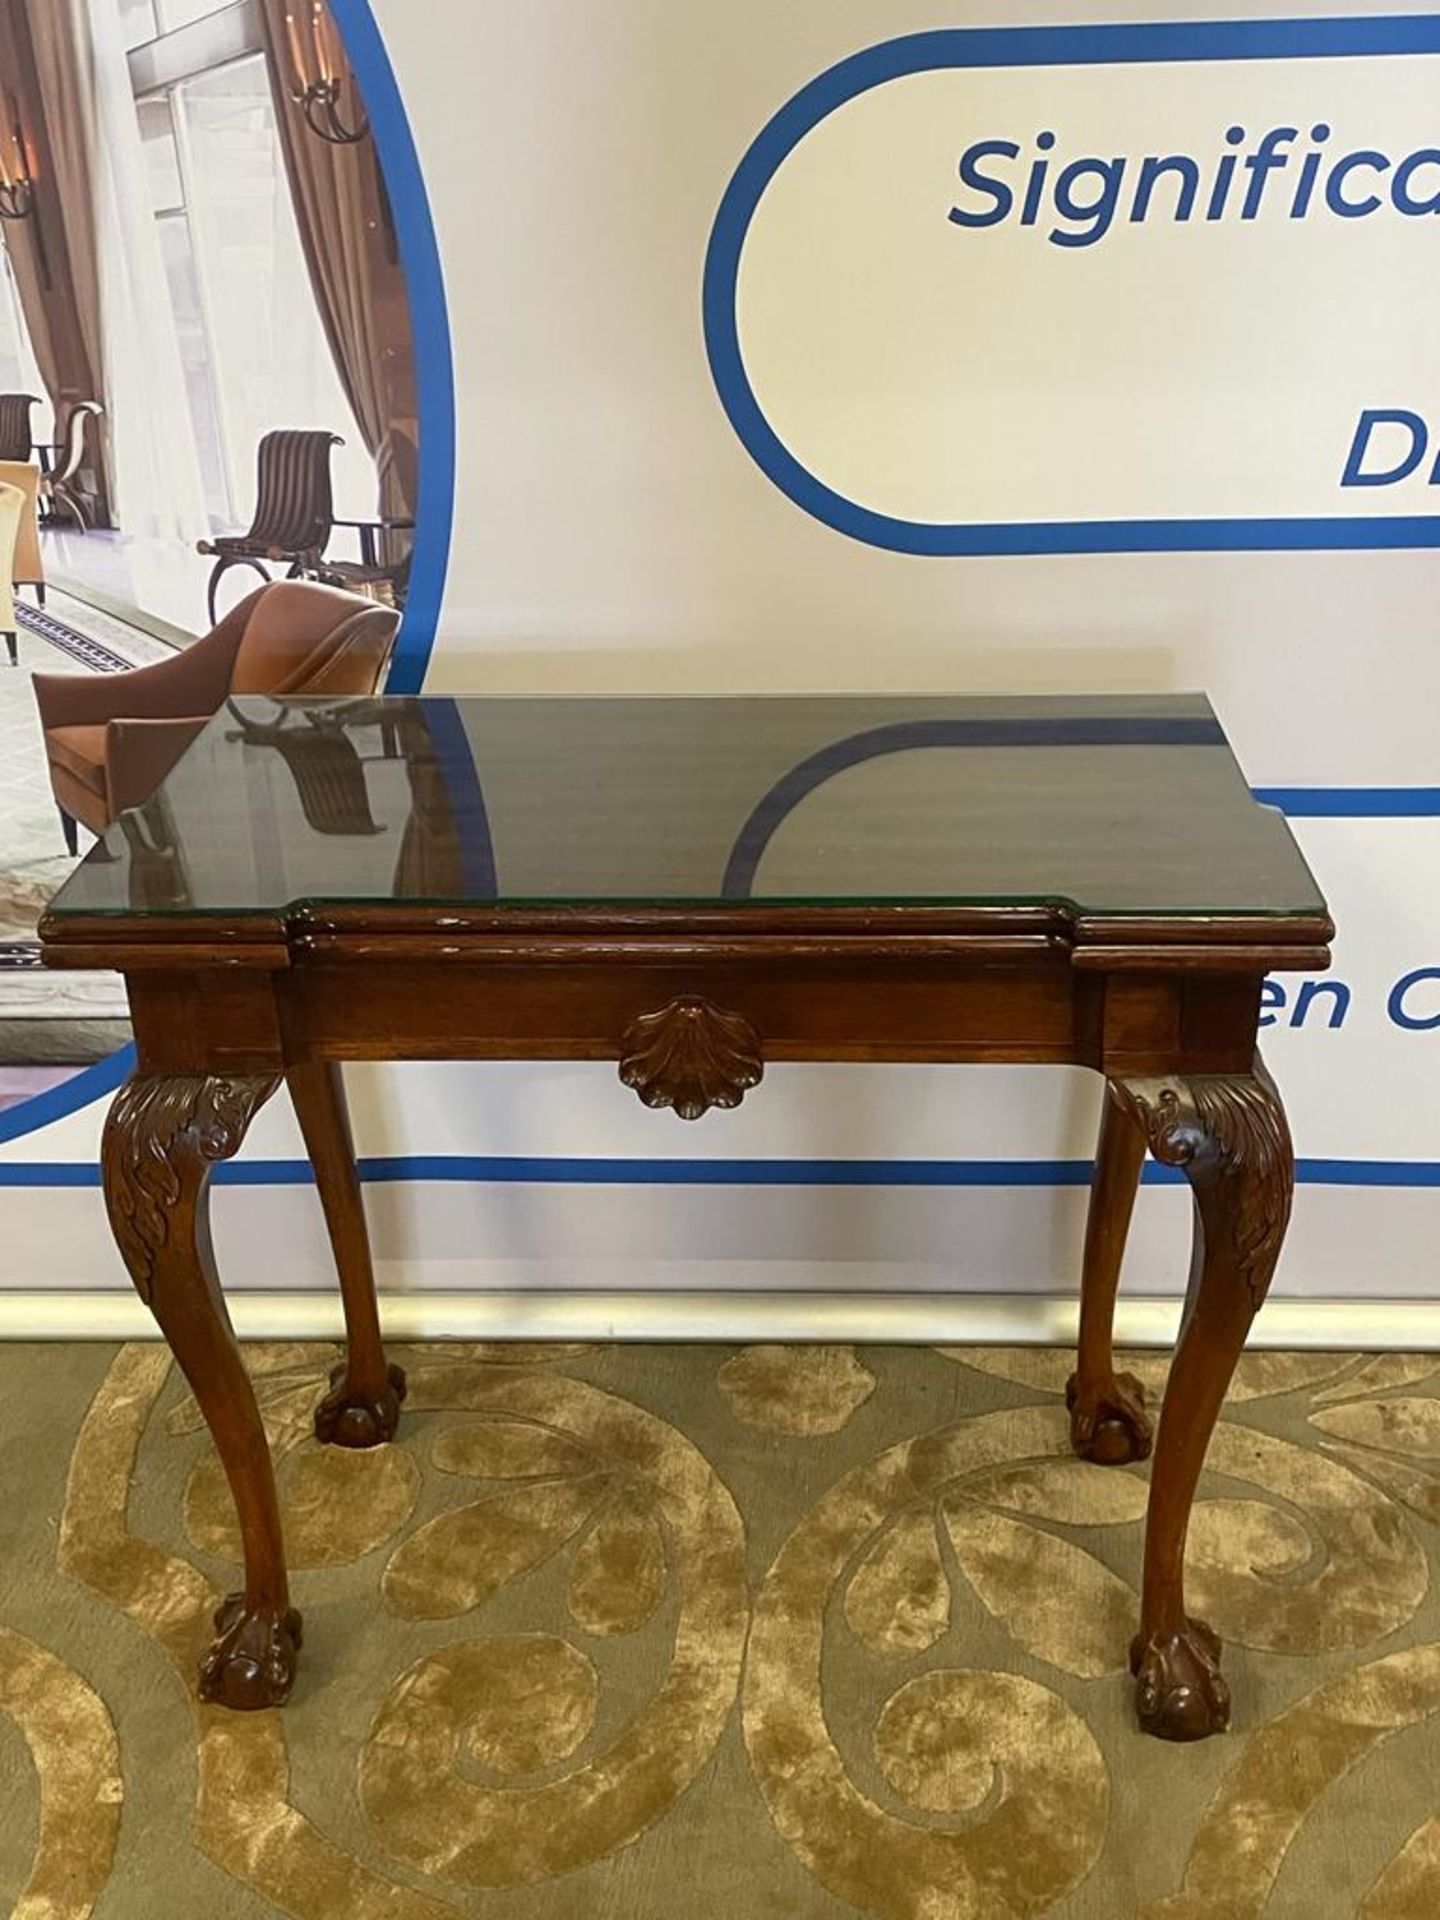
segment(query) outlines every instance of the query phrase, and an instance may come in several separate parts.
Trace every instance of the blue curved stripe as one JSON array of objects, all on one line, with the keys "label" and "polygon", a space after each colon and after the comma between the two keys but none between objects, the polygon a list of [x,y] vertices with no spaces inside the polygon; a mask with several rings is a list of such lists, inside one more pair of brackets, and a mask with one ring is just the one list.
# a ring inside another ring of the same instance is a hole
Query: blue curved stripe
[{"label": "blue curved stripe", "polygon": [[1316,788],[1256,789],[1255,797],[1263,804],[1277,808],[1291,819],[1395,819],[1440,818],[1440,788]]},{"label": "blue curved stripe", "polygon": [[[743,1188],[1075,1189],[1089,1187],[1094,1169],[1089,1160],[846,1160],[646,1159],[531,1156],[415,1156],[361,1158],[358,1171],[366,1185],[421,1183]],[[1295,1164],[1298,1185],[1440,1190],[1440,1162],[1301,1159]],[[86,1162],[10,1165],[0,1161],[0,1189],[97,1189],[101,1183],[99,1166]],[[293,1187],[313,1184],[313,1172],[306,1160],[246,1160],[217,1167],[217,1183],[247,1187]],[[1149,1162],[1143,1175],[1145,1185],[1184,1185],[1182,1171]]]},{"label": "blue curved stripe", "polygon": [[439,245],[414,136],[390,58],[368,0],[330,0],[364,99],[394,216],[411,311],[419,411],[419,489],[410,588],[386,688],[394,694],[418,694],[425,680],[439,622],[453,529],[456,470],[456,414],[452,340]]},{"label": "blue curved stripe", "polygon": [[[68,1081],[0,1116],[0,1145],[19,1139],[58,1122],[116,1091],[133,1069],[135,1059],[134,1046],[127,1046],[108,1058],[78,1073]],[[34,1168],[6,1169],[6,1171],[37,1172]]]},{"label": "blue curved stripe", "polygon": [[474,750],[466,730],[459,705],[454,699],[431,699],[424,708],[425,723],[438,760],[442,768],[453,813],[467,898],[472,902],[497,900],[499,887],[493,836]]},{"label": "blue curved stripe", "polygon": [[1228,746],[1227,738],[1215,717],[1161,718],[1059,716],[1034,719],[941,718],[897,723],[863,732],[826,746],[784,775],[757,805],[736,840],[721,887],[725,900],[748,900],[764,853],[779,828],[808,795],[845,770],[886,755],[931,748],[1013,748],[1183,746]]},{"label": "blue curved stripe", "polygon": [[818,76],[780,109],[747,151],[721,202],[708,249],[703,284],[703,329],[714,383],[735,432],[760,469],[796,506],[839,533],[885,550],[924,557],[1153,552],[1356,550],[1440,547],[1440,515],[946,524],[900,519],[868,509],[827,486],[789,451],[763,412],[746,369],[739,336],[738,283],[745,243],[758,206],[787,157],[820,123],[849,102],[888,82],[934,70],[1416,55],[1440,53],[1440,17],[1416,15],[1395,17],[940,29],[903,36],[865,49]]}]

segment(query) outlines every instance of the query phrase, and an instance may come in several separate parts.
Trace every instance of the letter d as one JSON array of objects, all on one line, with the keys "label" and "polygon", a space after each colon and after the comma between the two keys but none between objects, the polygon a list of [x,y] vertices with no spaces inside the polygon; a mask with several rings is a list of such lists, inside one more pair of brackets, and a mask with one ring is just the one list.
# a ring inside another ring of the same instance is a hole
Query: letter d
[{"label": "letter d", "polygon": [[[1401,409],[1367,409],[1362,412],[1341,483],[1344,488],[1395,484],[1407,478],[1419,468],[1428,451],[1428,430],[1423,419],[1412,411]],[[1392,425],[1407,430],[1410,436],[1410,450],[1397,466],[1368,472],[1363,469],[1373,431],[1377,425]]]}]

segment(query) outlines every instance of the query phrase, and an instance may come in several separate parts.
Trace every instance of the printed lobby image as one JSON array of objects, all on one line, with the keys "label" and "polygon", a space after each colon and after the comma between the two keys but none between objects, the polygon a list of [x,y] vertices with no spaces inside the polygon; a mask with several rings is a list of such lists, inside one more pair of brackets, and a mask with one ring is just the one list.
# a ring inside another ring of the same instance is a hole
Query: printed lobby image
[{"label": "printed lobby image", "polygon": [[[150,795],[195,731],[231,694],[379,692],[407,596],[418,486],[418,424],[410,312],[393,217],[365,107],[333,16],[313,0],[77,0],[5,0],[0,15],[0,789],[0,1116],[60,1084],[128,1040],[125,994],[118,977],[41,971],[36,917],[104,830]],[[141,805],[122,828],[160,888],[167,862],[164,821]]]}]

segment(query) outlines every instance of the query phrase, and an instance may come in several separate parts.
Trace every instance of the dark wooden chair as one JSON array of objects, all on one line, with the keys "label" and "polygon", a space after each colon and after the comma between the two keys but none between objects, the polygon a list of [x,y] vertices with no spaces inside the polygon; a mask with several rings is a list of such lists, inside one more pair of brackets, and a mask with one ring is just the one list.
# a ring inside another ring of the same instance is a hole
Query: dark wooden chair
[{"label": "dark wooden chair", "polygon": [[[324,582],[391,606],[400,611],[404,610],[408,591],[412,557],[409,536],[413,534],[414,522],[408,519],[378,518],[372,521],[337,520],[334,526],[356,531],[361,555],[358,561],[325,558],[318,575]],[[404,536],[404,550],[394,559],[386,559],[381,553],[381,540],[394,544],[400,536]]]},{"label": "dark wooden chair", "polygon": [[[413,518],[381,515],[369,521],[336,520],[336,527],[354,531],[358,537],[359,560],[326,558],[321,576],[329,583],[404,610],[409,584],[415,523]],[[376,462],[382,479],[382,497],[388,492],[401,500],[414,503],[419,493],[419,460],[416,440],[397,426],[389,431]],[[392,477],[395,485],[386,489]]]},{"label": "dark wooden chair", "polygon": [[34,450],[31,410],[38,402],[36,396],[14,393],[0,394],[0,460],[27,462],[31,460]]},{"label": "dark wooden chair", "polygon": [[60,463],[54,471],[43,476],[40,485],[47,518],[69,517],[82,533],[89,530],[89,510],[86,501],[83,471],[87,453],[87,436],[91,423],[104,418],[104,408],[95,400],[80,400],[72,405],[67,418],[63,438],[59,444]]},{"label": "dark wooden chair", "polygon": [[246,533],[199,543],[199,553],[217,558],[207,591],[211,624],[218,623],[218,589],[223,576],[234,566],[250,567],[270,582],[272,566],[288,566],[288,578],[321,577],[323,554],[332,534],[334,518],[331,466],[332,451],[343,439],[328,431],[279,430],[266,435],[259,445],[257,477],[257,503],[252,525]]},{"label": "dark wooden chair", "polygon": [[254,720],[231,700],[226,704],[240,726],[226,738],[276,750],[293,778],[307,824],[319,835],[342,837],[377,836],[387,830],[373,819],[363,759],[346,729],[345,715],[307,710],[300,725],[291,727],[292,711],[282,706],[274,720]]}]

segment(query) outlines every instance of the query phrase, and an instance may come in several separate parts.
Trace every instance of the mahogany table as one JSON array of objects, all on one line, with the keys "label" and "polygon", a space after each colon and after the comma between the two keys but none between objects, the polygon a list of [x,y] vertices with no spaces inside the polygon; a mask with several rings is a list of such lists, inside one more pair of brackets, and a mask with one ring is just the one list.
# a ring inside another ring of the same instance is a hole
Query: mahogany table
[{"label": "mahogany table", "polygon": [[1076,1451],[1100,1463],[1143,1459],[1152,1441],[1139,1383],[1114,1369],[1110,1339],[1121,1258],[1145,1149],[1187,1173],[1197,1222],[1189,1299],[1158,1430],[1134,1666],[1141,1726],[1167,1739],[1199,1739],[1226,1726],[1229,1706],[1215,1634],[1186,1613],[1182,1571],[1188,1518],[1209,1439],[1251,1321],[1266,1296],[1290,1214],[1294,1162],[1280,1097],[1255,1055],[1262,983],[1269,970],[1324,968],[1332,926],[1283,818],[1257,805],[1207,701],[1189,696],[1117,699],[393,700],[311,705],[242,700],[206,727],[147,806],[119,820],[54,901],[40,931],[49,965],[123,971],[133,1013],[138,1067],[113,1104],[102,1147],[106,1201],[123,1258],[198,1397],[223,1462],[243,1526],[246,1587],[223,1608],[199,1679],[203,1695],[236,1708],[274,1707],[290,1692],[299,1644],[266,1439],[216,1275],[206,1209],[210,1170],[239,1151],[255,1111],[286,1081],[312,1160],[344,1292],[348,1356],[316,1414],[321,1439],[353,1448],[393,1436],[405,1382],[384,1353],[339,1063],[381,1059],[616,1060],[625,1087],[688,1120],[740,1104],[772,1061],[1033,1062],[1089,1066],[1108,1082],[1085,1255],[1079,1362],[1068,1393]]}]

